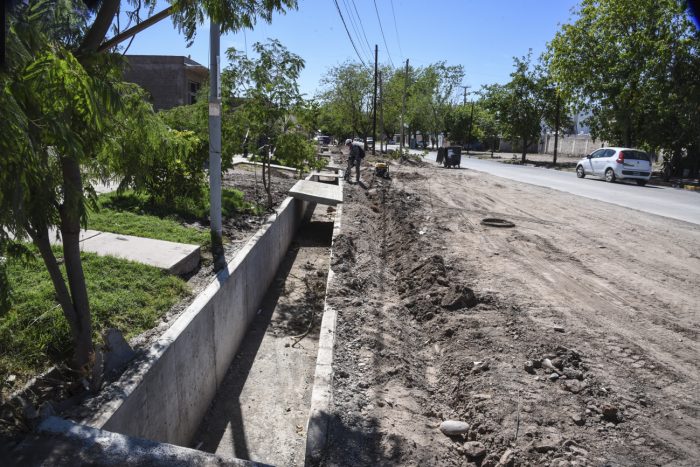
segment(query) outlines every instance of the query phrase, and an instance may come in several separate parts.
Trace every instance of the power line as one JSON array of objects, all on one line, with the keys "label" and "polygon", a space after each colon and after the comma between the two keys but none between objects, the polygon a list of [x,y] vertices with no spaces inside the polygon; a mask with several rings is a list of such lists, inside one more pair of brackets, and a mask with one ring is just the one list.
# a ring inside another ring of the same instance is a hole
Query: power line
[{"label": "power line", "polygon": [[349,39],[359,59],[363,66],[367,67],[367,66],[359,53],[357,48],[349,31],[346,23],[339,6],[337,0],[334,0],[335,5],[339,14]]},{"label": "power line", "polygon": [[356,4],[354,0],[351,0],[352,3],[360,25],[365,41],[365,42],[371,53],[372,49],[367,39],[361,18],[358,11],[357,10]]},{"label": "power line", "polygon": [[392,68],[394,68],[393,59],[392,61],[391,57],[387,43],[385,38],[381,21],[376,2],[376,0],[373,0],[374,5],[376,13],[380,28],[381,33],[385,46]]},{"label": "power line", "polygon": [[359,29],[352,10],[347,0],[343,0],[347,16],[355,37],[359,46],[363,53],[368,53],[366,57],[367,63],[371,63],[372,51],[368,44],[366,49],[363,49],[364,44],[362,42],[360,35]]},{"label": "power line", "polygon": [[394,9],[393,0],[391,0],[391,6],[395,29],[397,40],[397,41],[402,59],[404,56],[401,47],[400,42],[395,13]]}]

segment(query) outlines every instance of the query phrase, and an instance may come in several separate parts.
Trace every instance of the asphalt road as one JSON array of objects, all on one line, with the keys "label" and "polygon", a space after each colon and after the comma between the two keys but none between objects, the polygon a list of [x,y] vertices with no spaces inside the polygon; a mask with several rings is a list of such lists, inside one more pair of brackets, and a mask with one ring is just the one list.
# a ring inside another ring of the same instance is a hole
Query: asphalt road
[{"label": "asphalt road", "polygon": [[[608,183],[599,179],[587,177],[579,180],[575,173],[528,166],[513,165],[463,156],[460,167],[476,170],[504,178],[545,187],[650,213],[700,225],[700,193],[681,189],[650,185],[640,187],[633,183]],[[435,161],[436,153],[431,151],[424,159]]]}]

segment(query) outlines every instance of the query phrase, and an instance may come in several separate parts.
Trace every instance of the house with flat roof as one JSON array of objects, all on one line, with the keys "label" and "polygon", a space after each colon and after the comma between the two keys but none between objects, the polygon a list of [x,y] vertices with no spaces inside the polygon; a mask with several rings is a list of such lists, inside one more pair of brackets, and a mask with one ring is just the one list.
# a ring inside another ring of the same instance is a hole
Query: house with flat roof
[{"label": "house with flat roof", "polygon": [[176,106],[192,104],[196,100],[198,91],[208,81],[208,68],[185,56],[133,55],[126,55],[127,65],[124,74],[124,80],[138,84],[150,94],[151,102],[156,110],[168,109]]}]

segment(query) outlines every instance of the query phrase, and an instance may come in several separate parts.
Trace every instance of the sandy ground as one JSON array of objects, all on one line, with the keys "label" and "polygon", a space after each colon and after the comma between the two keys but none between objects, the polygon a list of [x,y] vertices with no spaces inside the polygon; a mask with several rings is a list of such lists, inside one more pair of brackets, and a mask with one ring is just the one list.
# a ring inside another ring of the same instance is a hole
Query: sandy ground
[{"label": "sandy ground", "polygon": [[304,465],[305,433],[318,348],[318,332],[323,308],[333,226],[333,209],[318,205],[311,222],[301,227],[278,272],[243,343],[194,439],[193,447],[229,458],[238,458],[282,466]]},{"label": "sandy ground", "polygon": [[[332,267],[344,285],[327,298],[338,310],[333,416],[325,465],[630,465],[697,465],[700,455],[700,399],[698,392],[700,273],[700,227],[539,187],[514,182],[467,170],[412,167],[395,170],[392,182],[381,182],[364,173],[365,186],[346,185],[343,230],[334,250],[339,259]],[[464,434],[448,437],[438,427],[445,420],[465,421],[470,427]],[[500,217],[516,223],[514,228],[494,228],[479,224],[484,217]]]}]

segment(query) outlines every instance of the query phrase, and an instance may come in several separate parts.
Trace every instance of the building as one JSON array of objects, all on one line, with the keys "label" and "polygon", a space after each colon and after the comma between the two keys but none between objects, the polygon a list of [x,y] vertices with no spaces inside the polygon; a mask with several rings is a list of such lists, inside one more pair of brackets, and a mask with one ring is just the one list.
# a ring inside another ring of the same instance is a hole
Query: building
[{"label": "building", "polygon": [[181,56],[135,55],[126,55],[127,63],[124,75],[125,81],[136,83],[146,90],[150,94],[151,102],[156,110],[167,109],[178,106],[195,103],[199,89],[208,81],[208,68],[187,57]]}]

